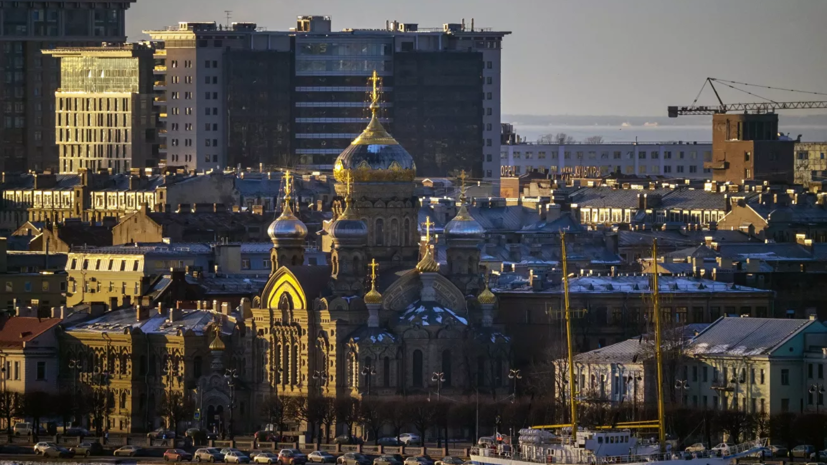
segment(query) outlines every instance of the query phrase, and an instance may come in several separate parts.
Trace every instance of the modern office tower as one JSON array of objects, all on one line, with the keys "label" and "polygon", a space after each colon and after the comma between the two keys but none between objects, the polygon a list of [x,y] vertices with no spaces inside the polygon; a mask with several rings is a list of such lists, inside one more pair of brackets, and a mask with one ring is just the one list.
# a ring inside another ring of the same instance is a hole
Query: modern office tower
[{"label": "modern office tower", "polygon": [[380,118],[383,124],[409,150],[418,166],[418,173],[425,176],[445,175],[454,170],[467,169],[476,177],[499,178],[501,42],[506,33],[466,26],[464,22],[426,30],[410,23],[387,22],[381,29],[346,29],[333,33],[330,16],[299,16],[295,27],[287,31],[263,31],[249,23],[236,23],[226,28],[214,23],[184,23],[162,31],[146,31],[153,39],[165,42],[166,58],[157,63],[158,74],[166,74],[167,114],[167,165],[199,170],[227,166],[259,167],[292,166],[308,169],[331,169],[335,158],[360,133],[368,119],[367,100],[368,79],[375,69],[382,81],[383,95]]},{"label": "modern office tower", "polygon": [[0,107],[2,114],[0,125],[0,170],[7,172],[58,168],[58,151],[55,145],[54,94],[60,86],[59,66],[56,59],[42,55],[41,50],[62,47],[99,45],[103,42],[125,42],[125,12],[136,0],[92,0],[56,1],[24,0],[0,2],[0,67],[4,75],[0,82]]},{"label": "modern office tower", "polygon": [[163,103],[163,96],[155,100],[153,74],[155,48],[150,44],[128,44],[99,47],[74,48],[59,48],[42,52],[60,59],[61,87],[55,94],[56,142],[59,154],[59,169],[61,173],[74,173],[81,168],[93,170],[110,169],[115,173],[129,173],[131,168],[143,168],[157,166],[158,154],[157,126],[158,120],[158,105]]}]

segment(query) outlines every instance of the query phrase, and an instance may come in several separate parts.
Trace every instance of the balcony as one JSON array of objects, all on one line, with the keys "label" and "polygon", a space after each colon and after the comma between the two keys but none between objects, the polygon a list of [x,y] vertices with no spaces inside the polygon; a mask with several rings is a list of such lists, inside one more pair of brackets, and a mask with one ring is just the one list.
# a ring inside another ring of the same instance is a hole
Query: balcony
[{"label": "balcony", "polygon": [[166,74],[167,70],[167,66],[165,65],[157,65],[156,67],[155,65],[153,72],[156,74]]},{"label": "balcony", "polygon": [[161,112],[160,114],[159,112],[159,118],[163,120],[166,120],[168,116],[169,115],[165,112]]},{"label": "balcony", "polygon": [[165,96],[158,96],[160,97],[155,97],[153,100],[153,104],[156,106],[162,106],[166,105],[167,100]]},{"label": "balcony", "polygon": [[153,87],[153,89],[157,91],[166,90],[166,85],[167,87],[166,81],[155,81]]},{"label": "balcony", "polygon": [[157,59],[162,59],[166,57],[167,55],[167,50],[165,49],[159,49],[154,51],[153,57]]}]

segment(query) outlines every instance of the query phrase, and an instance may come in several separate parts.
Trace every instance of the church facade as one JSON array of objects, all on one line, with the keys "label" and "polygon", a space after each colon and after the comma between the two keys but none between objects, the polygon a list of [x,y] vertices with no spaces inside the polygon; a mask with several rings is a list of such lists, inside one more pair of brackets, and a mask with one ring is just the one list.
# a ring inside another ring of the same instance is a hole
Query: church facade
[{"label": "church facade", "polygon": [[427,395],[439,389],[447,395],[468,395],[477,391],[499,397],[510,394],[508,375],[511,357],[509,339],[496,323],[497,300],[484,283],[479,265],[483,228],[467,213],[464,194],[458,214],[444,229],[449,251],[447,267],[440,267],[433,258],[429,220],[423,244],[418,217],[419,201],[414,194],[416,167],[412,158],[381,125],[376,115],[379,94],[374,84],[371,108],[374,114],[368,126],[335,161],[336,190],[341,199],[321,233],[331,244],[330,266],[302,266],[306,226],[292,214],[288,197],[283,212],[268,229],[273,243],[271,276],[260,297],[254,300],[248,325],[255,338],[253,358],[260,383],[255,384],[253,402],[263,402],[269,392],[287,396]]}]

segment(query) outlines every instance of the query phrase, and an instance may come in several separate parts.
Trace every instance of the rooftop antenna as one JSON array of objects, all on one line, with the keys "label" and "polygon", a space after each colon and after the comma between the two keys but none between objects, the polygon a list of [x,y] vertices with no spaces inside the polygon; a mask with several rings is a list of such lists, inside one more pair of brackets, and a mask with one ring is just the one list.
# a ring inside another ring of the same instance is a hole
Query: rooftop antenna
[{"label": "rooftop antenna", "polygon": [[230,28],[230,24],[232,12],[232,10],[225,10],[224,13],[225,13],[226,21],[225,28],[229,30]]}]

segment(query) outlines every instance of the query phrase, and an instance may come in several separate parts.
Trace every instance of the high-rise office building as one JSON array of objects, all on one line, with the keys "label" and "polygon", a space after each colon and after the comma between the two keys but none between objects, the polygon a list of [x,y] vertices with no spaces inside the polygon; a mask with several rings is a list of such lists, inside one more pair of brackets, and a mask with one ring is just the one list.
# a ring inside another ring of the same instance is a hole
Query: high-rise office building
[{"label": "high-rise office building", "polygon": [[158,142],[156,137],[158,118],[157,106],[164,103],[163,96],[155,97],[153,75],[155,48],[150,44],[127,44],[99,47],[77,48],[62,48],[44,51],[44,53],[61,59],[61,87],[56,93],[56,142],[59,153],[59,170],[63,173],[75,173],[80,167],[93,170],[110,169],[115,173],[129,173],[131,168],[143,168],[157,166]]},{"label": "high-rise office building", "polygon": [[249,23],[236,23],[226,28],[214,23],[182,23],[166,30],[146,31],[154,39],[165,43],[166,57],[157,63],[158,74],[165,74],[167,147],[166,164],[200,170],[228,166],[291,166],[312,169],[331,169],[335,158],[363,128],[368,119],[367,100],[368,77],[376,70],[382,81],[384,99],[381,105],[380,120],[411,153],[418,165],[418,173],[426,176],[447,175],[451,170],[468,169],[477,177],[496,178],[499,174],[500,128],[500,61],[502,38],[510,32],[499,32],[460,23],[425,29],[409,23],[388,22],[381,29],[345,29],[335,33],[329,16],[299,16],[296,27],[286,31],[263,31]]},{"label": "high-rise office building", "polygon": [[88,0],[60,1],[23,0],[0,2],[0,68],[4,73],[4,78],[0,80],[0,107],[2,114],[0,125],[0,170],[7,172],[31,169],[58,169],[58,152],[55,143],[55,92],[60,86],[59,64],[56,59],[42,54],[40,50],[62,47],[99,45],[103,42],[125,42],[125,12],[136,0]]}]

